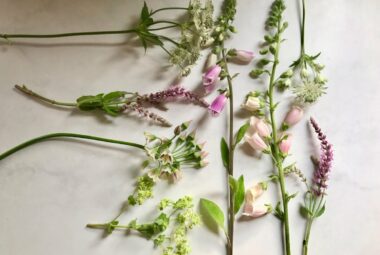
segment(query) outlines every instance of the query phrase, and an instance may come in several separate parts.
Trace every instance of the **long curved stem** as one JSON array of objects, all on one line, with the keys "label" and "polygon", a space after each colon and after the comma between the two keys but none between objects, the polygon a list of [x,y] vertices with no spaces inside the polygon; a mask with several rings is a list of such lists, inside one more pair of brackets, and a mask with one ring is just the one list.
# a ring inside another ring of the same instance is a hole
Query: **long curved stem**
[{"label": "long curved stem", "polygon": [[116,140],[105,138],[94,136],[80,134],[72,133],[53,133],[51,134],[50,134],[38,137],[25,142],[7,151],[2,154],[0,154],[0,160],[3,160],[5,158],[22,149],[37,143],[48,140],[54,138],[60,138],[64,137],[71,138],[77,138],[105,142],[109,143],[120,144],[137,148],[144,150],[144,145],[139,144],[125,141]]},{"label": "long curved stem", "polygon": [[161,8],[154,11],[150,14],[151,16],[158,12],[168,10],[188,10],[188,8],[184,7],[168,7],[164,8]]},{"label": "long curved stem", "polygon": [[127,30],[120,30],[102,31],[98,31],[78,32],[65,33],[51,34],[0,34],[0,38],[6,39],[15,38],[56,38],[65,37],[86,36],[102,35],[115,34],[122,34],[135,33],[138,31],[135,29],[131,29]]},{"label": "long curved stem", "polygon": [[[223,60],[225,64],[225,70],[227,74],[228,89],[229,101],[229,154],[228,175],[233,177],[234,171],[234,153],[235,149],[234,136],[234,124],[233,115],[234,109],[233,92],[232,79],[229,73],[226,55],[225,49],[222,53]],[[234,223],[235,219],[234,208],[234,201],[232,193],[232,189],[227,180],[228,191],[229,189],[228,196],[228,238],[229,240],[228,244],[228,248],[227,255],[233,255],[234,231]]]},{"label": "long curved stem", "polygon": [[[278,145],[277,128],[274,114],[275,110],[275,105],[273,92],[274,92],[275,79],[276,69],[279,61],[278,58],[281,40],[280,36],[279,34],[276,44],[276,49],[270,79],[268,95],[269,95],[270,120],[272,129],[272,140],[273,148],[272,152],[275,164],[278,171],[279,180],[282,200],[284,216],[283,219],[285,240],[284,241],[285,245],[286,255],[291,255],[290,242],[290,232],[288,212],[288,205],[287,196],[285,188],[285,182],[284,171],[282,165],[282,161],[279,150]],[[280,31],[281,22],[279,20],[277,29]]]},{"label": "long curved stem", "polygon": [[29,96],[31,96],[47,103],[55,105],[72,107],[76,107],[77,105],[76,103],[58,102],[60,101],[53,100],[44,96],[41,95],[31,90],[24,85],[20,86],[21,85],[15,85],[15,88],[20,91],[24,93]]}]

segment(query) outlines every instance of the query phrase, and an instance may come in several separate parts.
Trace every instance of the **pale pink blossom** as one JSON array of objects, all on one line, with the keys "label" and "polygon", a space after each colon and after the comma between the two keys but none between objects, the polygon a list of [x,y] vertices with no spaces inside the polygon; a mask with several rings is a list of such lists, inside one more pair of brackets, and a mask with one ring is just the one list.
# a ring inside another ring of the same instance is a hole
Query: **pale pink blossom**
[{"label": "pale pink blossom", "polygon": [[291,134],[287,134],[287,137],[280,142],[279,147],[280,151],[285,154],[289,154],[288,153],[291,147],[293,138]]},{"label": "pale pink blossom", "polygon": [[236,56],[235,54],[231,59],[236,62],[244,64],[249,64],[252,60],[254,57],[254,53],[252,51],[242,50],[236,50],[235,52]]},{"label": "pale pink blossom", "polygon": [[252,135],[253,136],[246,135],[245,137],[245,141],[254,149],[258,151],[262,151],[267,149],[268,147],[268,146],[265,142],[260,136],[257,132]]},{"label": "pale pink blossom", "polygon": [[261,137],[268,137],[270,135],[271,131],[268,125],[264,120],[260,119],[258,119],[260,120],[256,122],[255,127],[258,133]]},{"label": "pale pink blossom", "polygon": [[255,205],[255,201],[261,196],[266,189],[266,187],[265,183],[259,183],[247,190],[245,196],[245,204],[243,210],[242,215],[247,217],[254,218],[260,217],[268,213],[270,210],[267,206],[261,205]]},{"label": "pale pink blossom", "polygon": [[284,123],[289,126],[292,126],[296,124],[302,119],[304,111],[301,107],[297,106],[293,106],[289,111],[286,116],[284,120]]},{"label": "pale pink blossom", "polygon": [[219,95],[214,99],[214,100],[209,107],[209,110],[213,116],[218,116],[223,110],[228,100],[225,94],[224,93]]},{"label": "pale pink blossom", "polygon": [[206,71],[206,72],[203,76],[203,85],[205,89],[206,92],[209,93],[213,91],[215,87],[215,84],[218,79],[222,69],[219,65],[214,65]]}]

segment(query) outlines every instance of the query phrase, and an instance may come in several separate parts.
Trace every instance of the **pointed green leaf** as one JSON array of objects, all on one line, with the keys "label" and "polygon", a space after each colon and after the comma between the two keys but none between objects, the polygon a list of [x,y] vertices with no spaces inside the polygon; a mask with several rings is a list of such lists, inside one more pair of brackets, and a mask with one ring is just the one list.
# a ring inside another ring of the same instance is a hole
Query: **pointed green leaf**
[{"label": "pointed green leaf", "polygon": [[115,92],[111,92],[105,95],[104,94],[103,101],[105,102],[109,102],[123,97],[126,93],[122,91],[113,91]]},{"label": "pointed green leaf", "polygon": [[320,217],[325,211],[325,205],[323,205],[323,207],[316,213],[315,218]]},{"label": "pointed green leaf", "polygon": [[242,125],[239,129],[237,133],[236,138],[235,145],[237,145],[243,138],[250,125],[248,124],[250,123],[245,123],[247,124]]},{"label": "pointed green leaf", "polygon": [[234,193],[234,211],[235,215],[238,213],[244,201],[245,195],[245,191],[244,178],[242,174],[236,182],[237,186],[237,187]]},{"label": "pointed green leaf", "polygon": [[310,217],[312,214],[308,208],[304,206],[301,206],[300,208],[300,212],[302,216],[306,218],[306,219]]},{"label": "pointed green leaf", "polygon": [[221,145],[220,143],[221,149],[221,155],[224,167],[227,168],[229,167],[229,149],[227,143],[223,137],[221,140]]},{"label": "pointed green leaf", "polygon": [[209,219],[211,220],[218,226],[224,230],[225,229],[224,225],[225,217],[224,219],[224,214],[223,212],[218,205],[211,201],[203,198],[201,199],[200,200],[200,211],[203,219],[205,220]]}]

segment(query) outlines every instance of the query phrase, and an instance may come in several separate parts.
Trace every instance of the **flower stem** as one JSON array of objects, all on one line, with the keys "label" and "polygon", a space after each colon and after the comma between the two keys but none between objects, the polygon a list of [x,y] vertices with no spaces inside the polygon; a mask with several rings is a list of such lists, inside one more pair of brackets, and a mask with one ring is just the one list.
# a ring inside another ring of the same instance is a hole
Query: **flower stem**
[{"label": "flower stem", "polygon": [[304,40],[305,30],[305,25],[306,11],[305,0],[302,0],[302,14],[301,31],[301,56],[305,54]]},{"label": "flower stem", "polygon": [[[224,67],[227,74],[228,91],[229,99],[229,151],[228,176],[233,176],[234,172],[234,153],[235,149],[234,136],[234,129],[233,114],[234,112],[233,105],[234,107],[233,100],[234,99],[233,94],[232,78],[229,73],[226,54],[226,50],[223,48],[222,55],[223,61],[225,65]],[[229,190],[228,195],[228,237],[229,241],[227,244],[227,249],[228,247],[227,254],[229,255],[233,254],[234,230],[234,223],[235,219],[234,208],[234,202],[232,188],[227,180],[227,189]]]},{"label": "flower stem", "polygon": [[304,233],[303,248],[303,255],[307,255],[308,253],[308,245],[311,229],[313,221],[313,219],[312,218],[308,218],[306,226],[305,235]]},{"label": "flower stem", "polygon": [[0,34],[0,38],[6,39],[15,38],[56,38],[65,37],[86,36],[100,35],[117,34],[122,34],[135,33],[138,31],[135,29],[131,29],[127,30],[120,30],[102,31],[98,31],[78,32],[65,33],[51,34]]},{"label": "flower stem", "polygon": [[158,12],[168,10],[188,10],[188,8],[184,7],[168,7],[164,8],[161,8],[156,10],[152,12],[151,12],[150,16],[151,16]]},{"label": "flower stem", "polygon": [[50,99],[46,97],[36,93],[28,88],[24,85],[23,86],[15,85],[15,88],[20,91],[26,94],[26,95],[34,97],[40,100],[50,104],[62,106],[75,107],[78,105],[75,103],[60,102],[55,100]]},{"label": "flower stem", "polygon": [[46,135],[42,136],[32,139],[17,146],[7,151],[2,154],[0,154],[0,160],[2,160],[7,157],[16,152],[31,145],[47,140],[53,138],[67,137],[72,138],[77,138],[105,142],[109,143],[120,144],[137,148],[144,150],[145,146],[140,144],[124,141],[116,140],[99,137],[87,135],[72,133],[53,133]]},{"label": "flower stem", "polygon": [[[278,145],[277,128],[275,119],[274,114],[276,106],[275,105],[273,92],[274,92],[275,79],[276,69],[279,62],[278,58],[281,41],[280,32],[276,42],[276,49],[270,79],[268,95],[269,97],[270,119],[272,130],[272,143],[273,147],[272,152],[275,165],[278,171],[279,180],[283,207],[283,213],[284,235],[284,240],[286,255],[291,255],[290,242],[290,232],[288,212],[288,203],[287,196],[285,188],[285,182],[284,171],[282,165],[282,159],[281,159]],[[277,29],[280,31],[281,21],[278,21],[278,25]]]}]

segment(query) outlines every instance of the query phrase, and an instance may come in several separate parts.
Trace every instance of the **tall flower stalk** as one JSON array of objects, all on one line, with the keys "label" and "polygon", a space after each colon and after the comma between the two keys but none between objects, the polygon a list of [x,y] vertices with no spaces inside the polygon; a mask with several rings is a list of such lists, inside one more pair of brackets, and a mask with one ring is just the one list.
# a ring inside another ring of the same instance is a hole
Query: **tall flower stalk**
[{"label": "tall flower stalk", "polygon": [[[282,34],[288,26],[287,22],[283,22],[282,16],[285,9],[285,4],[283,0],[275,0],[272,5],[270,13],[266,25],[269,32],[264,38],[265,40],[265,48],[259,52],[263,55],[272,54],[272,59],[264,57],[258,63],[258,69],[256,69],[251,72],[251,76],[255,78],[265,73],[270,76],[268,89],[266,94],[268,99],[269,122],[271,126],[272,133],[267,141],[269,144],[269,149],[265,152],[271,155],[274,165],[277,171],[275,177],[279,184],[281,195],[281,202],[278,203],[275,212],[276,216],[280,219],[283,224],[284,232],[283,234],[285,255],[291,255],[290,232],[288,205],[289,201],[293,196],[288,194],[286,190],[283,162],[286,157],[286,153],[282,152],[280,146],[282,141],[288,137],[278,135],[279,128],[276,123],[275,115],[275,111],[278,105],[274,97],[274,91],[276,84],[276,73],[279,62],[279,58],[280,46],[283,40]],[[265,68],[265,67],[272,62],[272,68]]]},{"label": "tall flower stalk", "polygon": [[320,157],[316,164],[316,168],[314,172],[312,182],[306,194],[305,199],[304,206],[301,207],[301,211],[303,215],[306,219],[306,225],[304,237],[303,242],[303,255],[308,255],[308,247],[311,229],[313,223],[315,219],[319,217],[324,213],[325,209],[325,199],[327,186],[327,182],[331,169],[333,158],[333,151],[332,146],[324,134],[315,120],[311,117],[310,122],[321,144]]}]

